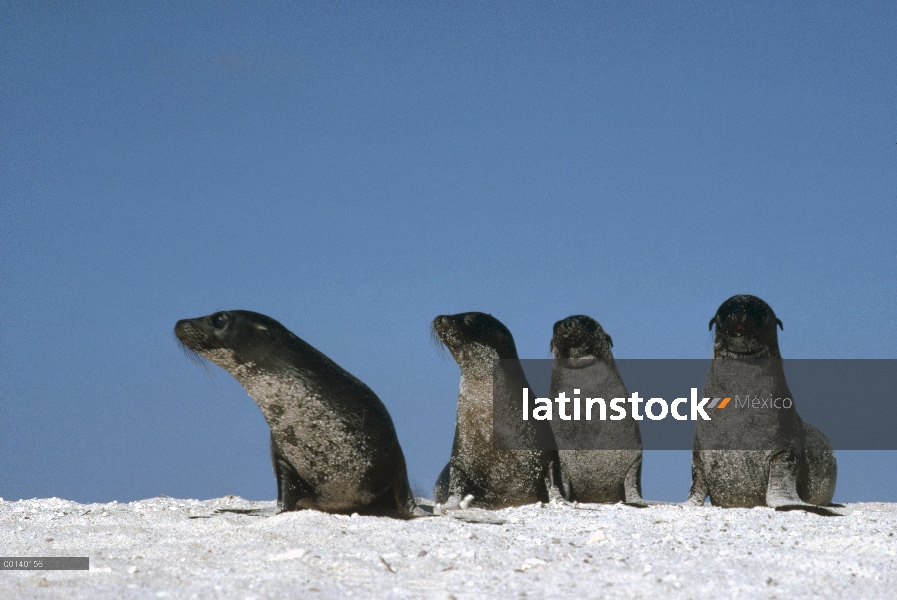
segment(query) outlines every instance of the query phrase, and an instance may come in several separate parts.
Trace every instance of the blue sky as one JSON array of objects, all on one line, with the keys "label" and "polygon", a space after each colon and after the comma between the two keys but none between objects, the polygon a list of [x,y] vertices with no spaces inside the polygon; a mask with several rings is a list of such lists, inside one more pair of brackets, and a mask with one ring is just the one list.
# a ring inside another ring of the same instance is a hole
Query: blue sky
[{"label": "blue sky", "polygon": [[[796,358],[896,358],[897,210],[897,6],[891,2],[619,3],[82,3],[0,2],[0,495],[7,499],[56,496],[81,501],[128,501],[151,496],[272,498],[276,495],[263,416],[235,380],[216,367],[213,380],[180,354],[171,331],[176,320],[226,309],[250,309],[272,316],[370,385],[392,413],[415,486],[427,493],[450,452],[459,370],[430,340],[429,323],[435,315],[474,310],[492,313],[512,330],[522,358],[547,358],[552,323],[573,313],[592,315],[612,335],[617,358],[704,358],[712,352],[707,323],[721,302],[735,293],[754,293],[769,302],[786,326],[779,339],[784,356]],[[840,452],[837,500],[897,500],[897,453]],[[683,500],[690,484],[689,452],[646,455],[643,483],[647,498]]]}]

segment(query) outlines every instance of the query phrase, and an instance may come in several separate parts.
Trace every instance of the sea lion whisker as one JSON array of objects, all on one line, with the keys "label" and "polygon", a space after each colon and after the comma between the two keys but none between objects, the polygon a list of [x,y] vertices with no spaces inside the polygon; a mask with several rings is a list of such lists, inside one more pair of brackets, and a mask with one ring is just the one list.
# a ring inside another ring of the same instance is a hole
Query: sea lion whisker
[{"label": "sea lion whisker", "polygon": [[195,351],[188,347],[185,343],[175,336],[176,341],[181,351],[194,365],[203,369],[214,383],[216,382],[213,371],[210,367],[209,361]]},{"label": "sea lion whisker", "polygon": [[441,339],[440,339],[435,327],[435,324],[431,323],[429,327],[429,330],[431,342],[435,347],[441,358],[445,358],[447,348]]}]

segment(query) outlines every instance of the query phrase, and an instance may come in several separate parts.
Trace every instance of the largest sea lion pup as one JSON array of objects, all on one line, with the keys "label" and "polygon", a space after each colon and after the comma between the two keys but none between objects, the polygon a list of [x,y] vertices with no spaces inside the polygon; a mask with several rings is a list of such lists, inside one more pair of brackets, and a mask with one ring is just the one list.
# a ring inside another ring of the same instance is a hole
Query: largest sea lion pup
[{"label": "largest sea lion pup", "polygon": [[[549,424],[539,421],[524,421],[519,418],[522,387],[530,387],[517,360],[518,356],[512,335],[502,323],[490,315],[478,312],[436,316],[432,325],[435,336],[446,346],[461,369],[455,436],[450,460],[438,478],[434,492],[435,501],[447,509],[463,506],[468,496],[473,496],[474,505],[484,508],[497,509],[537,502],[563,501],[559,486],[560,480],[558,456]],[[508,424],[511,436],[524,447],[543,449],[507,450],[494,448],[493,410],[501,416],[514,415]],[[502,360],[501,367],[495,364],[498,359]]]},{"label": "largest sea lion pup", "polygon": [[712,409],[710,421],[696,420],[692,465],[692,485],[687,504],[701,505],[709,494],[712,505],[726,507],[768,506],[779,510],[800,509],[827,515],[837,514],[823,507],[830,504],[834,493],[837,470],[835,456],[827,437],[799,417],[786,381],[777,339],[777,329],[783,325],[768,304],[754,295],[735,295],[723,303],[709,324],[711,329],[716,325],[713,358],[701,396],[711,398],[731,398],[743,393],[765,400],[774,399],[765,406],[738,405],[733,402],[723,410]]},{"label": "largest sea lion pup", "polygon": [[405,461],[391,418],[379,398],[363,383],[273,319],[258,313],[240,310],[215,313],[204,317],[181,320],[175,326],[175,335],[187,349],[225,369],[239,381],[259,407],[271,429],[271,456],[278,489],[277,512],[309,508],[328,512],[380,514],[396,511],[405,518],[427,515],[416,504],[410,490]]}]

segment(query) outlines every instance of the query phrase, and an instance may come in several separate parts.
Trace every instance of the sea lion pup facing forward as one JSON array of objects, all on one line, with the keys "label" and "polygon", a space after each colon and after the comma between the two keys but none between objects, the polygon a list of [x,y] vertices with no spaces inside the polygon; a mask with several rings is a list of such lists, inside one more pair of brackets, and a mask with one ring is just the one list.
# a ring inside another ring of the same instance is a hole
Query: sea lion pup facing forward
[{"label": "sea lion pup facing forward", "polygon": [[174,333],[186,348],[226,370],[240,382],[261,410],[271,429],[271,456],[278,489],[277,512],[306,508],[335,513],[382,514],[397,510],[402,518],[427,515],[414,501],[408,481],[405,461],[391,418],[379,398],[363,383],[272,318],[251,311],[229,311],[177,322]]},{"label": "sea lion pup facing forward", "polygon": [[[637,506],[648,506],[641,496],[642,446],[638,422],[630,416],[621,421],[601,420],[594,413],[589,421],[563,421],[556,418],[551,422],[559,449],[561,473],[564,495],[571,500],[590,503],[605,502],[623,502]],[[562,391],[569,398],[602,398],[608,405],[613,398],[627,398],[628,394],[613,359],[611,338],[595,319],[582,315],[575,315],[555,323],[550,347],[555,357],[549,399],[557,398]],[[568,417],[574,411],[567,409]]]},{"label": "sea lion pup facing forward", "polygon": [[[456,428],[450,461],[439,476],[434,491],[435,501],[447,509],[467,506],[471,495],[475,505],[484,508],[497,509],[537,502],[561,501],[559,463],[548,422],[519,419],[523,388],[529,386],[517,360],[517,351],[510,331],[492,315],[476,312],[437,316],[432,324],[434,334],[449,350],[461,369],[460,389],[458,399]],[[501,415],[514,415],[512,436],[526,447],[543,449],[515,450],[501,450],[494,447],[493,409]],[[495,371],[495,359],[503,359],[499,370]]]},{"label": "sea lion pup facing forward", "polygon": [[[709,324],[711,329],[716,325],[713,359],[701,396],[711,398],[733,398],[732,404],[721,410],[708,410],[712,421],[696,420],[692,465],[692,485],[687,504],[701,505],[709,494],[712,505],[726,507],[749,507],[765,505],[780,510],[801,509],[822,514],[837,514],[822,507],[830,504],[834,493],[837,472],[835,456],[827,437],[799,417],[784,375],[776,328],[783,326],[769,305],[759,298],[751,295],[736,295],[725,301]],[[739,406],[734,399],[740,393],[751,394],[751,404]],[[773,399],[765,406],[753,407],[753,397],[764,400]]]}]

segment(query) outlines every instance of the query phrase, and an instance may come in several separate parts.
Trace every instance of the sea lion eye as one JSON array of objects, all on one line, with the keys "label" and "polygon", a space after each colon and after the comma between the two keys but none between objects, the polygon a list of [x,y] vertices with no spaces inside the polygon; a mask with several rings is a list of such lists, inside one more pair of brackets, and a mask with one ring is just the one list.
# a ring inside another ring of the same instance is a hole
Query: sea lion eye
[{"label": "sea lion eye", "polygon": [[227,316],[223,313],[216,313],[210,317],[210,322],[213,327],[217,329],[222,329],[226,325],[227,321]]}]

